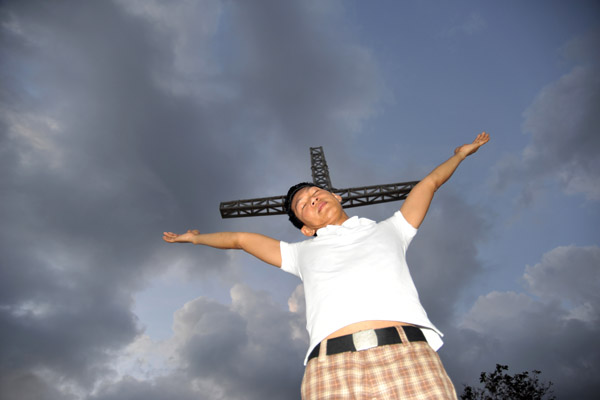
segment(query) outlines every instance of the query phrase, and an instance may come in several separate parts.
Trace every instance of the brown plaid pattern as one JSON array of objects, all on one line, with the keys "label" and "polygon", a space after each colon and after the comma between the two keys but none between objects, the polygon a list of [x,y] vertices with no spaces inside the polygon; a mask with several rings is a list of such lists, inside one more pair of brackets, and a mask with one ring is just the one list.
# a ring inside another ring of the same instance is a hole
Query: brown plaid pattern
[{"label": "brown plaid pattern", "polygon": [[327,356],[325,352],[326,340],[322,343],[319,357],[311,360],[306,368],[301,390],[303,400],[329,400],[374,399],[381,400],[404,399],[424,400],[435,399],[457,399],[455,390],[436,352],[425,342],[408,342],[401,327],[399,333],[402,339],[402,344],[388,345],[357,352],[348,352]]}]

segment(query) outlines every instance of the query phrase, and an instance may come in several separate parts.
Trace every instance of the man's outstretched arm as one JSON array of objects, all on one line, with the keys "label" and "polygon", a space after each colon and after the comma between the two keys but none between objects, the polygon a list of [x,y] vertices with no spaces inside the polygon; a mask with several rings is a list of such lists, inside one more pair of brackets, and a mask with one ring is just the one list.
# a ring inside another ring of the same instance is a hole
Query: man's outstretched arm
[{"label": "man's outstretched arm", "polygon": [[261,234],[245,232],[223,232],[203,234],[196,230],[189,230],[183,234],[177,234],[170,232],[163,232],[163,240],[170,243],[188,243],[199,244],[221,249],[240,249],[250,254],[267,263],[281,268],[281,262],[280,241]]},{"label": "man's outstretched arm", "polygon": [[477,136],[472,143],[463,145],[455,149],[454,154],[451,158],[437,167],[413,188],[405,200],[401,208],[401,211],[404,217],[413,227],[418,228],[424,220],[431,202],[435,193],[452,175],[460,163],[468,156],[474,153],[483,145],[489,141],[489,135],[484,132]]}]

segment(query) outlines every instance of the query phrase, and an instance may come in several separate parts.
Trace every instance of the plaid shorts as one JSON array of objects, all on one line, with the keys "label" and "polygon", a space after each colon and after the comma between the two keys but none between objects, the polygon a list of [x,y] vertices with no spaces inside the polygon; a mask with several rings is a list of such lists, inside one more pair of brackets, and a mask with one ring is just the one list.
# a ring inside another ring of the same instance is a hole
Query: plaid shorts
[{"label": "plaid shorts", "polygon": [[425,342],[409,342],[403,330],[398,328],[402,344],[385,345],[362,351],[346,352],[328,356],[325,352],[326,341],[322,342],[320,356],[312,359],[307,365],[302,383],[302,400],[320,400],[375,399],[379,400],[406,399],[424,400],[429,399],[457,399],[455,390],[436,352]]}]

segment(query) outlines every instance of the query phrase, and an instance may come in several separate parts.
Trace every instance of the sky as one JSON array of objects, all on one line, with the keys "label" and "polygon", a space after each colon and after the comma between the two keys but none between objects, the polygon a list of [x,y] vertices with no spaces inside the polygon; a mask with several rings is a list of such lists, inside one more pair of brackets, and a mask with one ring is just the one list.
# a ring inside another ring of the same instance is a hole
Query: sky
[{"label": "sky", "polygon": [[[218,208],[220,201],[280,195],[297,182],[311,179],[309,147],[323,146],[333,185],[339,188],[418,180],[483,130],[490,133],[492,140],[466,161],[436,195],[428,216],[408,250],[408,264],[430,319],[445,335],[439,354],[459,393],[465,385],[477,385],[480,373],[505,363],[511,374],[539,369],[541,381],[551,381],[557,398],[592,399],[599,391],[600,335],[600,134],[600,8],[596,1],[327,1],[226,0],[178,1],[141,0],[69,1],[3,0],[0,4],[0,391],[1,399],[98,400],[121,399],[298,399],[308,341],[305,324],[302,282],[243,253],[161,241],[162,231],[254,231],[293,243],[304,238],[283,216],[221,220]],[[350,209],[347,213],[381,221],[396,211],[400,202]]]}]

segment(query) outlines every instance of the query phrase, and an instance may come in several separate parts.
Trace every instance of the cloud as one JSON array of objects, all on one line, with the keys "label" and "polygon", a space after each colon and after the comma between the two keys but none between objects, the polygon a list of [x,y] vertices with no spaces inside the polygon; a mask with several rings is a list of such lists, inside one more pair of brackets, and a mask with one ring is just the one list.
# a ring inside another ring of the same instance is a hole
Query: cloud
[{"label": "cloud", "polygon": [[71,395],[67,394],[57,389],[36,375],[26,371],[13,371],[7,374],[5,373],[0,373],[0,398],[7,400],[38,399],[59,400],[71,400],[76,398]]},{"label": "cloud", "polygon": [[487,23],[481,14],[476,12],[471,12],[466,18],[463,22],[450,28],[445,31],[448,36],[465,35],[472,35],[480,32],[487,27]]},{"label": "cloud", "polygon": [[[596,58],[588,57],[585,61],[578,59],[581,63],[559,79],[543,88],[534,101],[527,109],[524,114],[523,130],[531,136],[531,143],[525,148],[520,156],[506,156],[496,167],[495,175],[496,186],[501,189],[515,183],[523,186],[519,202],[527,204],[540,192],[548,181],[561,186],[564,192],[571,194],[584,194],[587,199],[595,201],[600,200],[600,160],[597,156],[600,151],[600,139],[596,133],[596,128],[600,123],[600,115],[597,111],[600,107],[600,77]],[[598,35],[591,35],[583,39],[579,39],[562,51],[566,53],[581,55],[583,47],[593,54],[598,45]]]},{"label": "cloud", "polygon": [[299,284],[296,288],[288,300],[289,311],[297,315],[298,317],[292,320],[292,337],[295,339],[308,340],[308,334],[306,328],[306,307],[304,289],[303,284]]},{"label": "cloud", "polygon": [[485,210],[469,204],[452,189],[450,182],[448,187],[443,188],[436,196],[428,213],[427,218],[408,250],[407,260],[422,302],[433,323],[442,331],[454,320],[456,311],[454,308],[462,292],[482,270],[478,255],[477,246],[486,240],[489,229],[489,224],[484,215]]},{"label": "cloud", "polygon": [[495,291],[480,297],[450,336],[445,359],[458,387],[462,384],[472,384],[480,371],[491,371],[496,363],[507,364],[513,372],[536,369],[542,371],[542,379],[554,382],[557,397],[592,399],[600,388],[593,372],[600,364],[600,350],[595,339],[600,332],[597,322],[600,315],[600,304],[596,293],[600,280],[598,273],[600,250],[597,246],[583,247],[570,246],[557,248],[543,255],[541,262],[532,267],[527,267],[523,276],[526,292],[520,293]]},{"label": "cloud", "polygon": [[288,149],[284,157],[276,157],[276,165],[287,165],[290,171],[307,171],[305,155],[308,147],[318,145],[343,150],[343,144],[357,132],[363,121],[375,114],[384,90],[376,63],[369,50],[346,39],[350,34],[343,24],[336,23],[340,11],[330,3],[314,1],[290,4],[267,0],[258,3],[236,2],[231,14],[233,21],[233,36],[245,39],[239,48],[239,61],[233,64],[231,73],[240,83],[239,87],[243,102],[238,105],[250,119],[250,126],[259,123],[262,131],[258,138],[261,144],[258,155],[267,154],[276,146]]},{"label": "cloud", "polygon": [[128,13],[152,25],[156,30],[169,37],[171,44],[171,57],[162,60],[161,64],[152,70],[154,83],[164,91],[180,96],[188,96],[203,103],[218,103],[229,100],[230,92],[235,86],[228,85],[225,79],[223,69],[213,49],[214,41],[217,40],[224,16],[224,2],[217,0],[199,2],[193,1],[179,1],[168,4],[158,1],[126,1],[118,0],[117,3]]},{"label": "cloud", "polygon": [[[231,290],[231,305],[224,305],[207,298],[201,297],[187,303],[174,314],[174,336],[158,346],[163,349],[172,349],[163,354],[164,358],[154,366],[162,372],[149,379],[127,375],[118,380],[103,385],[92,399],[105,400],[114,398],[119,395],[128,398],[158,399],[167,397],[188,398],[200,395],[207,399],[243,398],[250,399],[285,399],[298,397],[303,370],[302,361],[308,345],[306,334],[298,338],[295,329],[304,316],[284,309],[274,303],[267,293],[255,291],[244,285],[236,285]],[[153,357],[152,346],[147,345],[137,346],[138,353],[131,353],[132,357],[142,361]],[[169,359],[168,369],[164,369],[164,359]],[[299,294],[295,292],[290,299],[295,299]]]},{"label": "cloud", "polygon": [[[377,114],[386,89],[373,53],[357,42],[339,2],[305,1],[288,4],[278,1],[178,1],[49,2],[32,0],[3,2],[0,12],[0,170],[3,176],[0,197],[0,378],[0,398],[120,399],[125,398],[297,398],[306,343],[302,285],[289,298],[290,312],[266,294],[242,285],[241,261],[230,253],[192,246],[174,246],[160,242],[161,231],[197,227],[204,231],[219,231],[228,223],[218,216],[219,201],[281,193],[291,181],[308,179],[308,146],[324,145],[328,159],[347,165],[359,162],[348,155],[352,139],[368,119]],[[457,296],[480,269],[476,250],[487,229],[483,214],[446,189],[409,251],[410,266],[433,322],[449,326]],[[208,286],[216,278],[233,286],[230,303],[200,297],[186,304],[175,316],[175,336],[169,341],[152,342],[133,312],[135,294],[168,269],[176,269]],[[563,317],[584,327],[595,311],[570,290],[563,295],[579,306],[555,305]],[[586,158],[578,155],[575,162],[560,164],[572,191],[594,178],[582,173]],[[288,226],[276,219],[236,221],[236,227],[291,236]],[[545,292],[559,284],[538,277],[552,274],[534,265],[529,272],[532,293]],[[518,296],[511,301],[540,314],[560,301],[549,298],[529,301]],[[585,89],[591,76],[584,61],[577,70],[564,86]],[[488,327],[478,312],[511,296],[483,300],[474,313],[477,324]],[[474,14],[459,33],[468,34],[486,27]],[[489,345],[473,327],[464,331],[475,347]],[[527,166],[548,163],[549,150],[526,159]],[[570,91],[552,87],[540,104],[552,104],[556,94]],[[541,131],[537,108],[532,108],[532,133]],[[579,185],[576,176],[588,179]]]},{"label": "cloud", "polygon": [[[0,371],[14,397],[38,390],[50,397],[84,396],[113,373],[111,365],[121,352],[129,351],[143,330],[132,311],[134,294],[168,268],[179,268],[196,278],[239,281],[238,265],[227,252],[164,244],[160,240],[160,232],[197,226],[205,232],[223,229],[217,209],[220,201],[257,195],[280,194],[296,173],[307,175],[307,144],[336,144],[375,112],[382,90],[375,61],[367,49],[355,44],[339,17],[341,9],[318,1],[285,6],[276,1],[253,2],[183,1],[166,5],[159,1],[63,2],[28,1],[3,3],[1,14],[0,169],[2,173],[0,252],[0,318],[3,327]],[[190,354],[216,358],[207,342],[216,341],[222,350],[243,348],[241,364],[255,359],[267,373],[280,366],[294,372],[273,384],[252,363],[243,371],[232,361],[225,364],[241,378],[226,391],[240,396],[256,380],[263,383],[263,398],[294,388],[301,369],[301,322],[281,311],[278,315],[294,326],[293,335],[266,315],[255,316],[265,325],[250,323],[241,303],[236,310],[203,299],[182,314],[204,318],[226,330],[231,336],[192,331],[185,345]],[[152,371],[149,360],[136,377],[119,382],[124,391],[149,387],[140,378]],[[188,358],[183,365],[196,373],[212,373],[212,385],[223,371],[208,371],[200,359]],[[262,350],[276,343],[272,358],[285,358],[272,363],[262,358]],[[150,376],[156,388],[176,389],[161,380],[160,374]],[[274,332],[293,337],[291,349],[274,337]],[[259,301],[241,290],[238,296]],[[266,308],[274,306],[263,299]],[[285,164],[289,169],[272,167]]]},{"label": "cloud", "polygon": [[533,266],[527,266],[523,277],[530,292],[544,300],[558,301],[572,308],[571,312],[587,310],[583,315],[573,314],[573,318],[585,320],[591,322],[600,316],[600,295],[596,287],[600,282],[600,248],[593,246],[586,247],[564,246],[555,249],[543,255],[541,262]]}]

